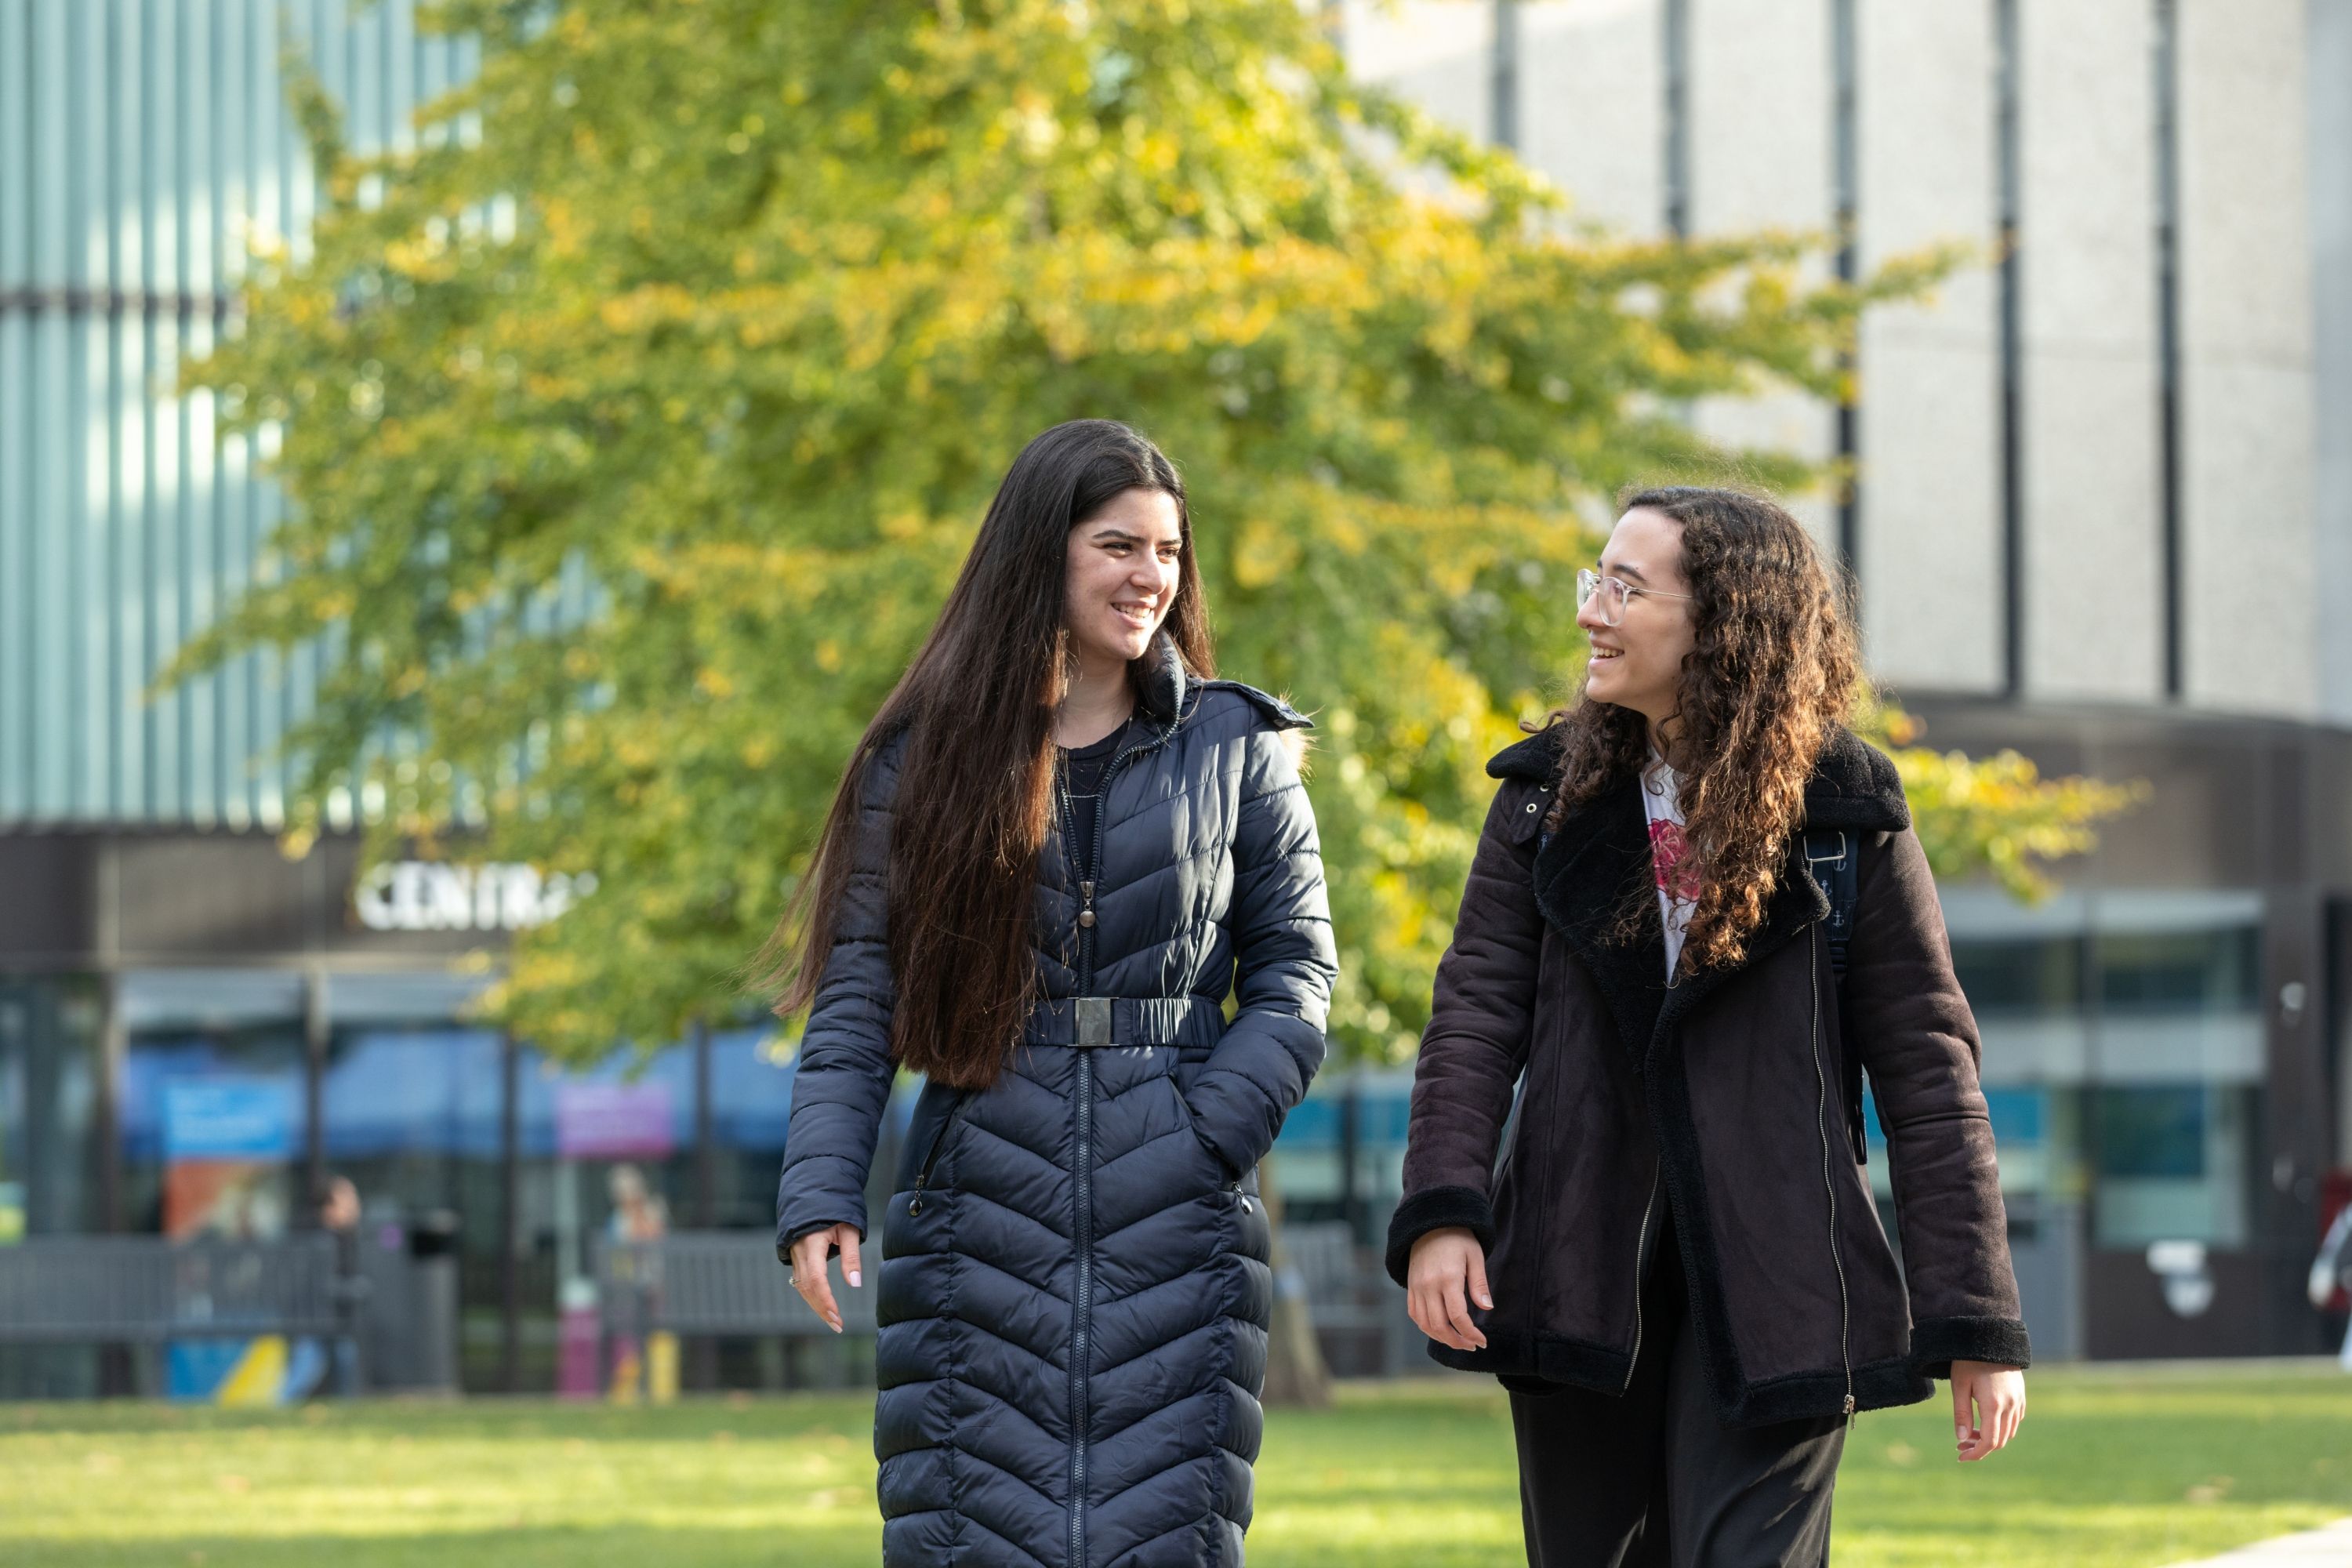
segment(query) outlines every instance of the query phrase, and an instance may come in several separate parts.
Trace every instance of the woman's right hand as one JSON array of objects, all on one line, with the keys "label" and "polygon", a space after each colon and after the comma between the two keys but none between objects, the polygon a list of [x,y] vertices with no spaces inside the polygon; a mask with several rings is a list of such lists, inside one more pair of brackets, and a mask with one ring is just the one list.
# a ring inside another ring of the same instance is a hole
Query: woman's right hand
[{"label": "woman's right hand", "polygon": [[1486,1339],[1470,1317],[1470,1303],[1492,1311],[1494,1304],[1488,1290],[1483,1248],[1472,1231],[1465,1227],[1443,1227],[1426,1232],[1413,1242],[1409,1257],[1407,1285],[1410,1314],[1417,1326],[1432,1339],[1456,1350],[1484,1349]]},{"label": "woman's right hand", "polygon": [[844,1324],[828,1277],[828,1259],[833,1249],[838,1247],[845,1278],[850,1288],[861,1287],[858,1230],[853,1225],[840,1224],[805,1234],[791,1245],[791,1282],[809,1305],[836,1334],[843,1331]]}]

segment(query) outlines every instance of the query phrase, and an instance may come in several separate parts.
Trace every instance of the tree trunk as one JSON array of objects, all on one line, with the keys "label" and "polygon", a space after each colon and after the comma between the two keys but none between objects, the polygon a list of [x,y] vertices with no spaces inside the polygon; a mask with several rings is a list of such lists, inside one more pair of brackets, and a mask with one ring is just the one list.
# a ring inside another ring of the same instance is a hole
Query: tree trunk
[{"label": "tree trunk", "polygon": [[1303,1279],[1289,1268],[1282,1238],[1282,1205],[1276,1173],[1276,1162],[1270,1156],[1259,1165],[1260,1201],[1264,1204],[1272,1234],[1272,1263],[1275,1285],[1264,1396],[1265,1405],[1322,1409],[1331,1403],[1330,1375],[1313,1329]]}]

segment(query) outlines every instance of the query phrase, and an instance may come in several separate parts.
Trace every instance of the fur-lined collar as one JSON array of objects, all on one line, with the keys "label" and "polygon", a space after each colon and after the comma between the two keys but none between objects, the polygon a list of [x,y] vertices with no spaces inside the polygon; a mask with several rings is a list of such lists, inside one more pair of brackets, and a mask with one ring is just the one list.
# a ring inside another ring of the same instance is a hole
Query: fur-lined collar
[{"label": "fur-lined collar", "polygon": [[1171,637],[1163,630],[1157,633],[1144,656],[1130,664],[1130,674],[1137,691],[1137,704],[1140,714],[1165,725],[1185,712],[1188,698],[1196,695],[1198,684],[1191,677]]},{"label": "fur-lined collar", "polygon": [[[1890,757],[1841,725],[1827,739],[1805,788],[1806,827],[1845,828],[1866,832],[1900,831],[1911,823],[1899,776]],[[1515,778],[1550,784],[1558,769],[1560,746],[1559,726],[1552,726],[1503,750],[1489,760],[1486,772],[1496,780]]]},{"label": "fur-lined collar", "polygon": [[[1637,780],[1627,778],[1570,813],[1539,849],[1533,870],[1538,908],[1597,980],[1622,1042],[1643,1064],[1672,1026],[1717,989],[1829,914],[1827,901],[1801,862],[1801,838],[1791,841],[1789,862],[1738,963],[1711,968],[1683,967],[1671,988],[1664,981],[1664,935],[1654,898],[1647,825]],[[1868,833],[1902,831],[1911,821],[1893,761],[1841,726],[1828,739],[1805,789],[1806,826]],[[1495,777],[1549,784],[1558,766],[1559,742],[1555,727],[1498,752],[1486,770]],[[1629,904],[1640,913],[1639,936],[1630,942],[1608,940]]]},{"label": "fur-lined collar", "polygon": [[1213,689],[1235,691],[1256,706],[1277,731],[1312,729],[1313,721],[1281,699],[1241,682],[1223,679],[1203,680],[1188,669],[1172,638],[1164,629],[1156,634],[1148,652],[1130,665],[1140,716],[1168,731],[1187,715],[1203,691]]}]

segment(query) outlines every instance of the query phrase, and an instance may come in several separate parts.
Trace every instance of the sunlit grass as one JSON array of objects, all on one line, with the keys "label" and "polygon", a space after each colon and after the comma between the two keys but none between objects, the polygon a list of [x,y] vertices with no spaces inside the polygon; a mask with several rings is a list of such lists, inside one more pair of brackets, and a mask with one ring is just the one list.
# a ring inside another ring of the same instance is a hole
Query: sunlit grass
[{"label": "sunlit grass", "polygon": [[[878,1559],[866,1396],[710,1399],[653,1411],[527,1403],[326,1405],[262,1415],[142,1405],[0,1407],[0,1563],[26,1568],[126,1564],[474,1568],[516,1565],[868,1565]],[[2150,1568],[2352,1514],[2352,1380],[2315,1371],[2119,1376],[2095,1370],[2034,1373],[2031,1419],[2011,1451],[1980,1466],[1954,1463],[1943,1404],[1864,1416],[1854,1429],[1839,1490],[1836,1563],[1869,1568],[1978,1564]],[[1260,1469],[1251,1563],[1268,1568],[1441,1568],[1520,1561],[1517,1493],[1507,1407],[1488,1384],[1465,1380],[1348,1389],[1331,1412],[1274,1414]]]}]

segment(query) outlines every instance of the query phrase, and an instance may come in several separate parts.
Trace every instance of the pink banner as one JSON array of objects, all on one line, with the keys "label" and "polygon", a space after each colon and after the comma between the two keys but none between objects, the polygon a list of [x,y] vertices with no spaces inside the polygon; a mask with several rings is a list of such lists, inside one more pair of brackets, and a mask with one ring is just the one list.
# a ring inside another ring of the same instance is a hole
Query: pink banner
[{"label": "pink banner", "polygon": [[636,1083],[564,1083],[557,1086],[555,1110],[557,1153],[563,1158],[662,1158],[670,1153],[674,1146],[671,1104],[667,1086],[654,1082]]}]

